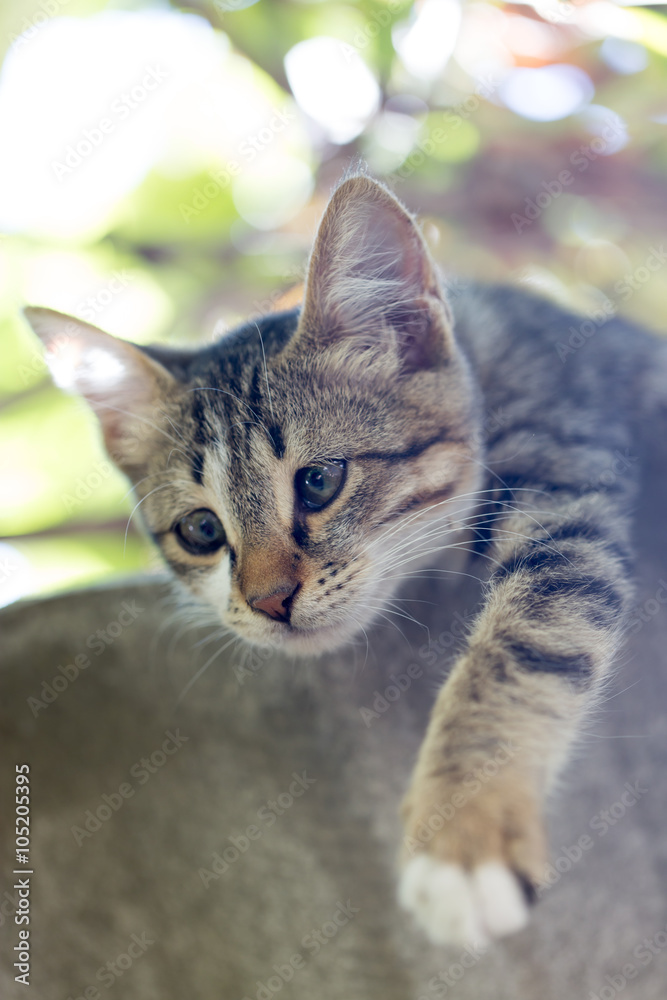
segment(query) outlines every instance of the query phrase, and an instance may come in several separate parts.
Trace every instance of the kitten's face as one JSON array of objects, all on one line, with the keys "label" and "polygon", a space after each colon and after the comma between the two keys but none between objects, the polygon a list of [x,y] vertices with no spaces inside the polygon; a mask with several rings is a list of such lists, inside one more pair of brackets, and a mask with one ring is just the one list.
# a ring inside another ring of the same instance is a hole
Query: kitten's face
[{"label": "kitten's face", "polygon": [[[357,381],[323,358],[271,356],[270,320],[262,323],[267,360],[265,370],[258,331],[250,326],[243,332],[251,347],[235,379],[233,357],[220,356],[176,395],[171,422],[161,422],[168,436],[158,436],[147,476],[138,488],[143,516],[178,578],[200,599],[213,607],[224,623],[254,643],[279,643],[296,652],[323,651],[355,635],[376,616],[405,573],[415,569],[417,552],[429,552],[444,539],[446,526],[462,516],[466,503],[451,499],[475,489],[477,472],[470,440],[472,428],[454,376],[450,373],[422,372],[404,380],[376,381],[368,372]],[[435,505],[433,529],[443,529],[428,539],[421,511]]]},{"label": "kitten's face", "polygon": [[[303,311],[250,323],[211,348],[183,357],[152,349],[145,353],[113,340],[116,366],[102,362],[109,338],[96,331],[84,341],[71,329],[58,363],[72,356],[69,384],[86,395],[100,414],[110,451],[133,480],[144,520],[180,582],[234,631],[251,642],[277,645],[298,653],[322,652],[353,638],[381,612],[403,576],[416,569],[418,559],[444,544],[452,526],[464,516],[478,482],[473,396],[466,367],[452,338],[447,311],[418,231],[392,196],[366,178],[354,178],[339,187],[322,224],[314,252]],[[49,313],[36,310],[30,318],[44,339]]]}]

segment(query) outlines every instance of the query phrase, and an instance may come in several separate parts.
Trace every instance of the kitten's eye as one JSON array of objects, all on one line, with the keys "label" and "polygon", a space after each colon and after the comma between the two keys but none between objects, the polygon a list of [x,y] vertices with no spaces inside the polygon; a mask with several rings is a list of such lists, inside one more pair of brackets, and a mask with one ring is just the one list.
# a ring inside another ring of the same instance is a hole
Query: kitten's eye
[{"label": "kitten's eye", "polygon": [[295,489],[303,504],[310,509],[320,509],[332,500],[339,491],[343,483],[345,476],[346,464],[344,460],[333,460],[329,462],[303,468],[297,471],[295,478]]},{"label": "kitten's eye", "polygon": [[199,555],[211,554],[219,549],[226,541],[226,536],[222,525],[216,514],[208,509],[198,509],[182,517],[174,526],[174,531],[182,547],[192,554]]}]

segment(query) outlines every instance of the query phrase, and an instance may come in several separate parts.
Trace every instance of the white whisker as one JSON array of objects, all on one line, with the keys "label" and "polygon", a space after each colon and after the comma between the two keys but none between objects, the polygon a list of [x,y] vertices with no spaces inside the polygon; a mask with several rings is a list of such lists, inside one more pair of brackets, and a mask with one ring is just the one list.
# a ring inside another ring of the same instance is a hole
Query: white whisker
[{"label": "white whisker", "polygon": [[170,480],[169,482],[156,487],[139,500],[131,512],[126,526],[124,538],[124,553],[126,546],[128,533],[131,521],[134,514],[145,500],[155,493],[161,490],[175,485],[179,483],[183,483],[187,486],[191,485],[190,483],[184,480]]},{"label": "white whisker", "polygon": [[197,672],[191,679],[182,691],[177,700],[175,707],[179,705],[196,682],[210,666],[218,656],[234,643],[242,641],[239,636],[234,635],[225,645],[221,646]]}]

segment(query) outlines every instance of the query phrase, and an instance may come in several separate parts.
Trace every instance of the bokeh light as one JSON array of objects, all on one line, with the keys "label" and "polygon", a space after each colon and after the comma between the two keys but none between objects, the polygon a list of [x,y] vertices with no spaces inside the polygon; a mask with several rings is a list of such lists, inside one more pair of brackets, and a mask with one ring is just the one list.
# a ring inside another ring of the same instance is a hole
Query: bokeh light
[{"label": "bokeh light", "polygon": [[358,136],[380,106],[380,91],[377,81],[358,53],[340,40],[328,37],[317,37],[300,42],[285,55],[285,68],[290,86],[301,109],[321,126],[329,139],[338,144],[345,144]]},{"label": "bokeh light", "polygon": [[574,66],[559,64],[534,68],[520,67],[513,70],[503,82],[500,88],[500,97],[509,108],[516,113],[534,121],[555,121],[566,117],[582,109],[593,96],[595,89],[592,82],[586,73]]}]

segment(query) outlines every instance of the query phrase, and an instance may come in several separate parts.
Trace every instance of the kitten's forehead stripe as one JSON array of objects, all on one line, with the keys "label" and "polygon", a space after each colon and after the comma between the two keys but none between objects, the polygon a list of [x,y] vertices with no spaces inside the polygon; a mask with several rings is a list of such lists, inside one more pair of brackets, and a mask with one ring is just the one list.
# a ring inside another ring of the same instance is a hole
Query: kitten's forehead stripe
[{"label": "kitten's forehead stripe", "polygon": [[209,426],[207,408],[207,403],[204,397],[206,394],[196,387],[192,394],[192,414],[194,429],[194,439],[195,443],[203,446],[208,446],[213,443],[214,438]]},{"label": "kitten's forehead stripe", "polygon": [[241,440],[243,444],[245,460],[249,465],[253,456],[253,443],[252,426],[246,423],[238,426],[238,436]]},{"label": "kitten's forehead stripe", "polygon": [[239,389],[243,373],[240,359],[233,355],[229,358],[230,384],[230,388],[235,392]]},{"label": "kitten's forehead stripe", "polygon": [[259,386],[260,384],[260,373],[258,367],[254,367],[250,385],[250,389],[248,394],[251,405],[260,404],[261,402],[261,394]]},{"label": "kitten's forehead stripe", "polygon": [[200,486],[203,482],[203,478],[204,460],[203,455],[199,452],[193,452],[191,456],[191,461],[192,475],[195,482]]},{"label": "kitten's forehead stripe", "polygon": [[276,424],[272,424],[268,429],[268,431],[273,449],[275,454],[278,459],[283,459],[285,452],[285,447],[281,427]]}]

